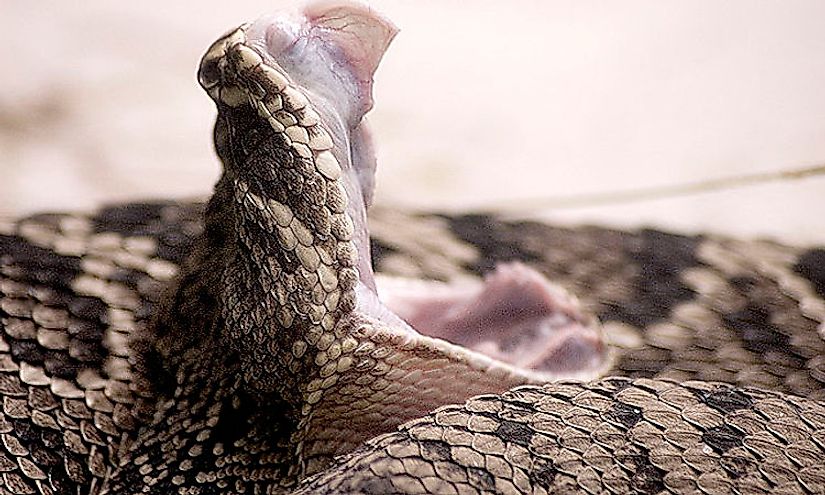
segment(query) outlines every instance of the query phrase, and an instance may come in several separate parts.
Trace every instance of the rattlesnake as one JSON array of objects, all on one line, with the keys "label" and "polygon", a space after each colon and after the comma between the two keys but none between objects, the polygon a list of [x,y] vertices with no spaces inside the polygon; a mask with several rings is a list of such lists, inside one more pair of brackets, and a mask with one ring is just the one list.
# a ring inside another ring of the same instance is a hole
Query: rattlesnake
[{"label": "rattlesnake", "polygon": [[[36,215],[0,225],[0,391],[1,493],[541,493],[588,492],[825,493],[825,407],[823,403],[825,372],[825,250],[709,236],[684,236],[651,230],[619,231],[594,227],[562,228],[486,215],[426,215],[373,209],[369,247],[363,215],[371,193],[373,163],[362,117],[371,105],[371,76],[395,29],[369,9],[347,4],[310,7],[300,14],[247,24],[216,41],[204,57],[199,79],[219,106],[215,145],[226,169],[209,204],[160,202],[117,205],[89,214]],[[418,282],[383,281],[398,290],[385,297],[407,318],[504,361],[436,339],[418,336],[375,298],[370,258],[383,273],[431,280],[425,302],[447,295],[454,304],[438,306],[435,318],[415,312]],[[503,339],[476,330],[497,320]],[[566,376],[588,380],[518,386]],[[546,280],[545,276],[581,297],[581,302]],[[499,320],[518,323],[518,334]],[[532,368],[521,368],[524,351]],[[333,66],[332,76],[316,67]]]}]

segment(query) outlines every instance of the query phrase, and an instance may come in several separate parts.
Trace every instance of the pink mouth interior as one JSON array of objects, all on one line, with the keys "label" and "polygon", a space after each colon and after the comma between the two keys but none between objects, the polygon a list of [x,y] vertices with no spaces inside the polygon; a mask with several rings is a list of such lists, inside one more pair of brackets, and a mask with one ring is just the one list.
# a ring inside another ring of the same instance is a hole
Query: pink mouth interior
[{"label": "pink mouth interior", "polygon": [[500,265],[480,283],[450,286],[441,284],[402,288],[384,295],[383,303],[422,334],[446,340],[516,366],[541,372],[570,375],[589,372],[601,366],[605,359],[606,350],[599,331],[593,321],[581,312],[576,303],[565,293],[551,284],[538,272],[520,263]]}]

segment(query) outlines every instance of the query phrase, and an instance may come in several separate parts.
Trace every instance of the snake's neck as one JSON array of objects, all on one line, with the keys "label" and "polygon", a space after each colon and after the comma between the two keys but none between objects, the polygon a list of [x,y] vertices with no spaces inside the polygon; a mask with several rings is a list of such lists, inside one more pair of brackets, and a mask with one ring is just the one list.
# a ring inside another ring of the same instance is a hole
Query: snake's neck
[{"label": "snake's neck", "polygon": [[354,288],[358,278],[356,249],[351,240],[353,223],[345,212],[332,213],[322,208],[311,208],[289,203],[283,197],[258,188],[250,178],[227,174],[217,187],[226,189],[216,194],[231,200],[215,205],[214,212],[221,221],[228,221],[232,226],[225,246],[212,246],[213,252],[222,252],[224,258],[217,297],[222,321],[221,337],[240,357],[242,376],[249,388],[259,393],[276,393],[295,409],[301,409],[308,399],[306,383],[321,375],[317,357],[342,336],[335,334],[337,323],[355,308]]}]

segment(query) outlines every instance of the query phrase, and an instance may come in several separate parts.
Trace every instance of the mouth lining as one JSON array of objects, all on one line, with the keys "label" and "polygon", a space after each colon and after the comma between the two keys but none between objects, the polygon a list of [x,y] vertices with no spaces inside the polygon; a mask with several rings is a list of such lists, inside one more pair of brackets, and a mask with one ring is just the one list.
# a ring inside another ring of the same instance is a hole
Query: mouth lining
[{"label": "mouth lining", "polygon": [[594,375],[608,360],[600,326],[595,318],[583,311],[573,296],[545,279],[541,274],[519,262],[501,264],[481,281],[452,284],[380,278],[378,287],[384,303],[393,314],[402,319],[420,335],[442,340],[506,365],[525,374],[545,379],[569,378]]}]

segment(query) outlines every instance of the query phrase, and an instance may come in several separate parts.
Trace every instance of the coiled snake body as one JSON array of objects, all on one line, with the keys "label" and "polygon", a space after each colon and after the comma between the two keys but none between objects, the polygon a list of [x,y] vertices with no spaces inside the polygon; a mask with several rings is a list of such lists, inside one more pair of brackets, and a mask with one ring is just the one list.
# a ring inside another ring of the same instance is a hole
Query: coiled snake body
[{"label": "coiled snake body", "polygon": [[[371,107],[371,77],[395,30],[387,21],[359,5],[327,5],[242,26],[217,41],[204,56],[199,79],[219,107],[214,139],[225,170],[208,204],[150,203],[113,206],[89,215],[39,215],[0,225],[0,493],[825,493],[825,340],[825,251],[705,236],[689,237],[648,230],[631,233],[591,227],[566,229],[487,216],[416,215],[373,210],[369,243],[365,220],[375,163],[363,114]],[[375,281],[373,263],[380,272],[441,282]],[[580,296],[580,303],[548,278]]]}]

